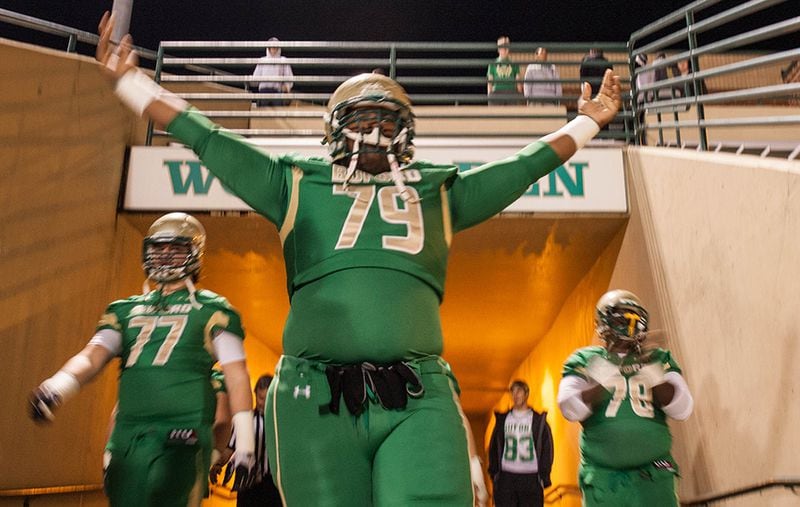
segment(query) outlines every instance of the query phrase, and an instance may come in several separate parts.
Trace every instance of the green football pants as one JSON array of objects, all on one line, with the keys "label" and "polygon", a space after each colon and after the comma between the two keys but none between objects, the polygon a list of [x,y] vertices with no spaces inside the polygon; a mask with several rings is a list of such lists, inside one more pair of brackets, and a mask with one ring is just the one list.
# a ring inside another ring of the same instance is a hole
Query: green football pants
[{"label": "green football pants", "polygon": [[[579,482],[583,497],[583,507],[678,507],[678,502],[676,491],[676,472],[651,465],[636,470],[616,470],[585,464],[580,467]],[[667,461],[673,462],[671,458]]]},{"label": "green football pants", "polygon": [[117,423],[107,449],[111,454],[105,476],[105,490],[112,507],[184,507],[188,505],[199,505],[207,486],[207,472],[210,466],[211,428],[196,428],[196,442],[167,438],[170,431],[181,426],[147,425],[129,426]]},{"label": "green football pants", "polygon": [[452,506],[467,507],[472,505],[473,499],[469,470],[466,430],[461,415],[457,384],[446,362],[436,355],[408,363],[420,376],[425,389],[423,397],[409,398],[407,408],[387,410],[370,398],[364,412],[357,416],[352,415],[342,401],[338,415],[327,411],[331,396],[325,372],[325,364],[289,356],[282,356],[268,392],[265,425],[269,464],[285,504],[290,507],[316,506],[405,507],[410,505],[440,507]]}]

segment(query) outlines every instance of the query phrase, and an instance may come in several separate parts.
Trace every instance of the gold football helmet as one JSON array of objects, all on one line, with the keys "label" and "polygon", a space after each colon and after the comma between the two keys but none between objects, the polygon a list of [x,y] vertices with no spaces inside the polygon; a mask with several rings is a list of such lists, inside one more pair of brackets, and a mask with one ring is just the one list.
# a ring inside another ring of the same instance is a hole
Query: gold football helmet
[{"label": "gold football helmet", "polygon": [[604,294],[597,302],[595,314],[596,333],[609,344],[621,341],[639,344],[645,339],[648,328],[648,313],[637,296],[628,290],[613,290]]},{"label": "gold football helmet", "polygon": [[190,215],[180,212],[173,212],[159,218],[151,225],[146,236],[143,241],[143,268],[148,278],[158,283],[162,283],[180,280],[191,276],[196,279],[202,264],[202,258],[204,253],[206,237],[205,229],[197,219]]},{"label": "gold football helmet", "polygon": [[[394,155],[399,163],[404,164],[410,162],[413,157],[414,117],[409,99],[404,89],[394,80],[386,76],[374,73],[364,73],[345,80],[335,91],[328,102],[328,111],[325,116],[325,136],[322,144],[329,144],[329,151],[332,161],[336,163],[346,163],[352,156],[369,151],[383,151]],[[376,128],[356,128],[354,126],[368,122]],[[352,141],[352,148],[348,146],[348,138]]]}]

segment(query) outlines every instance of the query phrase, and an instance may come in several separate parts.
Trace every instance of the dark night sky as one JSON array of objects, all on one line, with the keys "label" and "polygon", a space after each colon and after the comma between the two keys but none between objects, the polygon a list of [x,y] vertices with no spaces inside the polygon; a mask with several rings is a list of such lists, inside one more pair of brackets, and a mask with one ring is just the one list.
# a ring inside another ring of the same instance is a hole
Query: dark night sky
[{"label": "dark night sky", "polygon": [[[631,32],[689,3],[685,0],[546,0],[480,1],[458,0],[324,0],[259,0],[134,0],[131,30],[137,45],[155,50],[160,40],[264,40],[273,35],[285,40],[330,41],[417,41],[493,42],[499,34],[508,34],[514,42],[624,42]],[[93,32],[103,11],[112,5],[112,0],[0,0],[0,7],[65,25]],[[800,14],[797,0],[790,0],[762,13],[749,16],[744,23],[752,23],[751,28]],[[705,12],[712,13],[741,4],[744,0],[728,0]],[[0,23],[0,36],[11,36],[11,27]],[[795,39],[780,45],[797,47]]]}]

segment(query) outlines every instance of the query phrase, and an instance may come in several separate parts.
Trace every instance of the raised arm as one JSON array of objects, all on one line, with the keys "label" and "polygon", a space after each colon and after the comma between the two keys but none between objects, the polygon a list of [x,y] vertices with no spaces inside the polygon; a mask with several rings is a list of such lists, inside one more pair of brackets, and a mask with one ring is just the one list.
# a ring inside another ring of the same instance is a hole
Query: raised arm
[{"label": "raised arm", "polygon": [[[140,116],[145,116],[163,127],[167,126],[183,111],[189,107],[188,103],[172,94],[168,93],[144,75],[138,72],[138,56],[132,48],[132,37],[128,34],[123,37],[119,45],[115,47],[110,40],[115,25],[115,15],[106,11],[103,16],[98,27],[100,39],[96,51],[96,59],[103,65],[104,73],[115,85],[118,91],[120,86],[131,86],[130,102],[121,97],[126,104],[136,113]],[[139,96],[133,96],[137,91]]]},{"label": "raised arm", "polygon": [[481,222],[500,212],[522,195],[529,186],[573,156],[575,152],[586,144],[607,124],[612,120],[621,106],[619,77],[607,70],[600,91],[591,99],[591,86],[587,83],[583,84],[582,94],[578,102],[578,116],[560,129],[529,145],[511,157],[486,164],[458,175],[450,188],[450,201],[453,227],[456,232]]},{"label": "raised arm", "polygon": [[102,64],[104,73],[113,82],[115,94],[137,115],[148,118],[167,129],[173,136],[191,147],[207,168],[240,198],[279,227],[284,218],[288,200],[287,174],[290,168],[278,158],[266,154],[249,143],[241,137],[224,130],[194,109],[185,101],[160,86],[137,68],[138,58],[132,47],[132,38],[127,34],[118,46],[113,46],[110,41],[114,25],[114,15],[106,12],[99,25],[100,40],[97,47],[96,58]]},{"label": "raised arm", "polygon": [[589,142],[602,128],[613,120],[621,106],[621,91],[619,77],[609,69],[605,72],[600,90],[595,97],[591,99],[591,85],[587,82],[582,83],[582,94],[578,101],[578,116],[559,130],[544,137],[540,140],[548,144],[556,153],[561,162],[565,162],[573,156],[575,152]]}]

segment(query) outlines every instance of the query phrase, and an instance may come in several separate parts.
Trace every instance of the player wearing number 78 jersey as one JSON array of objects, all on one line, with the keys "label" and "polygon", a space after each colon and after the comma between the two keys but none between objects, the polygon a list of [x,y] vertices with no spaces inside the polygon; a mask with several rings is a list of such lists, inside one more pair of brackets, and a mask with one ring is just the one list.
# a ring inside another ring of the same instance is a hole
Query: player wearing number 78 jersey
[{"label": "player wearing number 78 jersey", "polygon": [[237,435],[247,435],[237,443],[233,459],[237,467],[237,480],[245,480],[252,463],[254,450],[250,386],[242,342],[244,334],[238,314],[225,298],[207,290],[196,290],[194,285],[200,270],[206,234],[198,220],[183,213],[171,213],[155,220],[143,242],[143,266],[149,281],[155,284],[155,290],[146,289],[143,294],[112,302],[101,317],[93,337],[81,352],[72,357],[57,373],[40,384],[31,395],[31,417],[38,422],[53,421],[55,409],[77,393],[81,386],[96,376],[115,356],[120,358],[118,406],[114,427],[107,446],[105,469],[105,490],[112,506],[157,507],[199,505],[207,485],[216,402],[216,395],[209,380],[214,363],[219,361],[225,376],[234,429]]},{"label": "player wearing number 78 jersey", "polygon": [[581,422],[583,429],[580,442],[581,458],[579,480],[585,506],[637,507],[642,506],[677,506],[675,487],[677,466],[670,453],[672,439],[667,423],[667,416],[681,421],[691,414],[693,401],[680,369],[669,351],[659,348],[642,351],[648,328],[648,314],[636,295],[628,291],[614,290],[603,295],[597,303],[595,317],[597,334],[605,343],[605,347],[593,346],[577,349],[565,362],[557,401],[566,419]]}]

